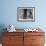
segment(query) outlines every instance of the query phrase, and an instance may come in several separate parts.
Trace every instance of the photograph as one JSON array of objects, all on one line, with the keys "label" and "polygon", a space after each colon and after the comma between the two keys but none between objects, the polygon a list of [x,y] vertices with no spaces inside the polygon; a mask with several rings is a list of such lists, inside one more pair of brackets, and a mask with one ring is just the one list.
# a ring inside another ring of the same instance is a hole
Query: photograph
[{"label": "photograph", "polygon": [[35,21],[35,7],[18,7],[17,10],[17,20],[20,21],[26,21],[24,22],[28,21],[26,22],[31,21],[29,22],[34,21]]}]

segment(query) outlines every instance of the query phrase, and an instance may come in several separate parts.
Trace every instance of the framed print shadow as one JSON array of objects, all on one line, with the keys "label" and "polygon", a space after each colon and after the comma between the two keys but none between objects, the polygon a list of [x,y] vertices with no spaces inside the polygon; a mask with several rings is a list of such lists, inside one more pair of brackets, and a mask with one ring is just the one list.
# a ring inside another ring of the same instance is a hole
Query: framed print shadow
[{"label": "framed print shadow", "polygon": [[28,22],[34,22],[35,20],[35,7],[18,7],[17,10],[17,20],[19,21],[26,22],[30,21]]}]

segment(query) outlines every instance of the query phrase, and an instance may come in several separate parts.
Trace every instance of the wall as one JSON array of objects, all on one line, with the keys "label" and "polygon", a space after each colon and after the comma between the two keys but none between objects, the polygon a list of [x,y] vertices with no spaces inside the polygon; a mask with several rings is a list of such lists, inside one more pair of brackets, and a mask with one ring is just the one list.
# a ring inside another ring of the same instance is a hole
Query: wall
[{"label": "wall", "polygon": [[[28,28],[35,28],[39,27],[43,29],[44,29],[45,33],[46,31],[46,7],[45,3],[46,5],[46,0],[0,0],[0,31],[2,31],[2,29],[6,27],[10,24],[12,24],[16,27],[14,28],[21,28],[19,29]],[[35,22],[18,22],[17,19],[17,7],[35,7]]]},{"label": "wall", "polygon": [[[32,28],[36,28],[39,27],[46,28],[46,7],[45,3],[46,5],[46,0],[19,0],[21,1],[15,0],[0,0],[0,9],[1,7],[0,12],[1,12],[0,17],[0,25],[3,25],[3,27],[6,26],[10,25],[8,24],[12,24],[17,28],[23,28],[21,29],[26,28],[30,28],[28,27]],[[35,7],[35,22],[18,22],[17,19],[17,7]]]}]

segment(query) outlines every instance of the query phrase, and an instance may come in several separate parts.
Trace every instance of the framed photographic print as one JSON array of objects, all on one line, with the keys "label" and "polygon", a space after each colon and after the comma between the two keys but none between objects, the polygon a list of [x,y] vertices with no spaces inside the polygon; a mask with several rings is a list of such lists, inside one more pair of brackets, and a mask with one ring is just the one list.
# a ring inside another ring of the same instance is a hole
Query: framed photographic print
[{"label": "framed photographic print", "polygon": [[27,22],[29,21],[32,22],[30,21],[34,22],[35,20],[35,7],[18,7],[17,10],[17,20],[20,21]]}]

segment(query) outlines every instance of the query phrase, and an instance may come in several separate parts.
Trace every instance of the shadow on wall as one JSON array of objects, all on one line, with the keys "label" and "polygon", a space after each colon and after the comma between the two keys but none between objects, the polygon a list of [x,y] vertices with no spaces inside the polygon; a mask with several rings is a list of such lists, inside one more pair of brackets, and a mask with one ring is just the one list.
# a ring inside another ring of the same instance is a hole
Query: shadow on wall
[{"label": "shadow on wall", "polygon": [[4,24],[0,24],[0,43],[2,43],[2,38],[3,34],[2,33],[7,31],[3,29],[6,28]]}]

